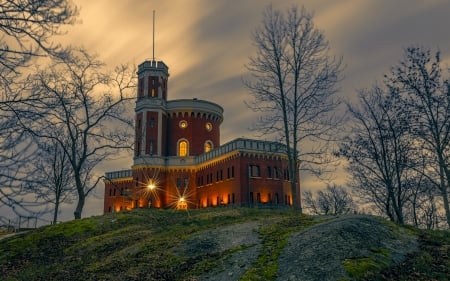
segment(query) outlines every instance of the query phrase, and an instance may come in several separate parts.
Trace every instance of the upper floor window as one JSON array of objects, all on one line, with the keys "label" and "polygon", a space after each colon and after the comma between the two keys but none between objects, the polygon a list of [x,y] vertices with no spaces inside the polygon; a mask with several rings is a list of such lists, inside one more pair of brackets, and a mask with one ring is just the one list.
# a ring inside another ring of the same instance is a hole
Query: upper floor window
[{"label": "upper floor window", "polygon": [[273,167],[273,177],[274,179],[278,179],[279,177],[278,172],[278,168],[277,167]]},{"label": "upper floor window", "polygon": [[144,80],[141,78],[140,77],[138,84],[138,97],[142,97],[144,94]]},{"label": "upper floor window", "polygon": [[149,121],[149,126],[150,128],[154,128],[155,122],[154,118],[151,118]]},{"label": "upper floor window", "polygon": [[188,154],[188,142],[185,140],[180,140],[178,144],[178,156],[183,157],[187,156]]},{"label": "upper floor window", "polygon": [[207,131],[211,131],[212,129],[212,124],[208,122],[209,123],[206,123],[205,127]]},{"label": "upper floor window", "polygon": [[249,173],[250,177],[260,177],[260,167],[257,165],[249,165]]},{"label": "upper floor window", "polygon": [[210,141],[206,141],[204,145],[204,152],[206,153],[212,150],[213,146],[212,142]]},{"label": "upper floor window", "polygon": [[187,128],[188,124],[187,121],[183,120],[182,119],[179,123],[179,127],[183,129]]}]

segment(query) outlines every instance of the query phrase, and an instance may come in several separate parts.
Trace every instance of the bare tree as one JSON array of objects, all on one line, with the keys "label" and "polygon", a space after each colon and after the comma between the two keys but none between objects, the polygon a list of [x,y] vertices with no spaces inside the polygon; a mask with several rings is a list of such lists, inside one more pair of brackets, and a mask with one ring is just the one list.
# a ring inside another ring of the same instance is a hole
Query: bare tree
[{"label": "bare tree", "polygon": [[[329,151],[330,147],[326,142],[331,140],[334,136],[331,132],[335,129],[338,118],[332,115],[339,103],[334,98],[337,91],[335,87],[340,78],[342,70],[341,59],[335,59],[328,55],[329,45],[322,33],[313,26],[313,16],[303,8],[299,11],[296,6],[288,9],[285,14],[269,7],[264,11],[262,23],[253,34],[253,41],[256,47],[256,54],[250,58],[247,67],[252,76],[245,83],[253,97],[253,101],[246,104],[255,111],[264,113],[256,127],[261,133],[274,135],[286,144],[294,206],[301,210],[300,194],[297,194],[295,186],[298,179],[298,169],[304,169],[319,175],[323,172],[324,164],[330,164]],[[307,141],[310,150],[305,149]]]},{"label": "bare tree", "polygon": [[428,159],[425,174],[438,190],[441,196],[448,226],[450,229],[450,205],[449,201],[450,183],[450,82],[447,75],[444,79],[442,76],[440,53],[436,52],[432,57],[430,50],[418,47],[410,47],[405,50],[405,56],[397,66],[393,67],[390,75],[386,76],[387,82],[389,86],[401,92],[410,111],[415,113],[414,117],[410,121],[414,136],[419,140],[423,154]]},{"label": "bare tree", "polygon": [[[33,165],[35,169],[34,178],[29,190],[45,203],[49,203],[53,205],[53,217],[52,222],[57,224],[59,209],[61,204],[66,202],[69,203],[75,198],[76,192],[76,187],[73,175],[73,170],[68,157],[60,143],[54,139],[46,140],[47,141],[39,144],[39,138],[37,141],[38,145],[37,156],[33,162]],[[64,145],[66,148],[68,145]]]},{"label": "bare tree", "polygon": [[332,185],[327,185],[326,189],[318,191],[315,197],[313,195],[311,191],[304,191],[303,196],[304,208],[310,210],[313,214],[320,215],[337,215],[348,214],[355,211],[355,205],[352,197],[350,193],[346,191],[343,187],[334,184]]},{"label": "bare tree", "polygon": [[409,135],[408,121],[410,116],[403,106],[403,102],[397,92],[387,92],[381,88],[376,86],[369,90],[359,92],[360,108],[348,104],[348,109],[352,116],[354,121],[350,135],[345,138],[341,145],[340,153],[349,160],[348,171],[353,177],[353,184],[361,197],[366,199],[367,203],[372,202],[393,221],[404,224],[404,209],[410,195],[408,180],[411,176],[412,158],[414,151],[413,139]]},{"label": "bare tree", "polygon": [[52,37],[61,33],[60,28],[62,25],[73,24],[78,13],[77,9],[69,0],[2,0],[0,3],[1,14],[0,15],[0,77],[4,82],[10,81],[10,77],[5,76],[9,73],[18,73],[20,67],[26,66],[29,61],[34,57],[43,55],[43,53],[56,53],[62,50],[61,45],[55,44],[51,41]]},{"label": "bare tree", "polygon": [[[30,90],[23,87],[29,86],[20,82],[23,69],[28,66],[33,58],[38,58],[50,54],[56,54],[63,50],[62,46],[58,44],[53,44],[52,37],[63,33],[60,28],[65,25],[73,24],[78,13],[77,8],[68,0],[0,0],[0,7],[0,149],[0,208],[7,208],[20,216],[35,213],[33,207],[42,203],[30,198],[26,187],[30,172],[30,164],[35,156],[33,143],[26,133],[17,127],[18,120],[16,115],[11,110],[20,101],[29,98],[22,95]],[[6,209],[1,209],[3,215]]]},{"label": "bare tree", "polygon": [[23,108],[14,110],[24,128],[35,137],[57,143],[67,157],[75,183],[77,194],[77,205],[74,213],[75,219],[80,219],[86,198],[98,184],[102,177],[96,174],[94,169],[100,163],[115,157],[117,150],[128,149],[132,140],[131,128],[132,122],[126,118],[126,101],[130,101],[135,84],[133,72],[124,66],[120,67],[112,74],[102,72],[102,63],[82,49],[78,49],[67,53],[64,57],[56,58],[52,66],[30,77],[33,87],[34,103],[23,102]]}]

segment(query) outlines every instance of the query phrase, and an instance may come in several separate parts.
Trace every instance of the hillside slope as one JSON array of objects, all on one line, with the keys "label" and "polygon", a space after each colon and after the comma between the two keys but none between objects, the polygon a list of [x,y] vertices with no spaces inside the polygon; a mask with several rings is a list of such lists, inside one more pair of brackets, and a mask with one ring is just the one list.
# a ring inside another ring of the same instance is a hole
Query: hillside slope
[{"label": "hillside slope", "polygon": [[425,231],[397,226],[375,217],[363,216],[319,217],[301,216],[290,210],[266,210],[239,208],[233,209],[213,209],[193,210],[188,212],[161,210],[137,210],[79,220],[46,227],[0,241],[0,270],[3,280],[225,280],[431,280],[447,280],[450,273],[450,233],[446,231]]}]

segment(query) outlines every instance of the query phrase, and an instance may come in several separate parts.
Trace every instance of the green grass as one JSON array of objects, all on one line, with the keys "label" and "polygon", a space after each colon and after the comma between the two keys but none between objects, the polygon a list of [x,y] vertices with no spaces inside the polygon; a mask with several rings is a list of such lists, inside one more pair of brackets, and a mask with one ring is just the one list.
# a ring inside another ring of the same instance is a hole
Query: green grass
[{"label": "green grass", "polygon": [[[235,253],[253,245],[240,246],[224,250],[198,251],[189,254],[182,250],[185,241],[192,241],[198,234],[235,223],[259,221],[261,226],[255,235],[259,236],[261,243],[259,255],[240,280],[276,280],[277,276],[279,257],[291,234],[309,227],[319,222],[317,219],[299,214],[291,210],[266,210],[247,208],[218,208],[184,211],[142,209],[95,217],[44,227],[0,241],[0,270],[2,280],[194,280],[205,272],[209,272]],[[450,268],[449,259],[442,259],[443,254],[450,255],[450,236],[448,231],[421,231],[411,228],[405,230],[421,237],[421,249],[416,255],[407,260],[408,264],[401,268],[414,267],[419,276],[426,276],[422,280],[432,279],[443,280],[448,276],[445,268]],[[342,261],[351,279],[389,280],[390,275],[387,261],[390,252],[385,249],[372,249],[370,256]],[[208,249],[211,239],[200,245]],[[379,276],[389,276],[384,279]]]},{"label": "green grass", "polygon": [[188,212],[167,210],[137,210],[73,221],[41,228],[23,235],[0,241],[0,271],[8,273],[3,278],[14,280],[64,280],[68,275],[77,280],[150,280],[154,279],[175,280],[182,280],[190,276],[195,276],[215,266],[239,248],[231,249],[221,252],[186,256],[177,251],[181,243],[199,232],[234,223],[271,218],[277,220],[281,218],[292,216],[292,212],[241,208],[235,209],[219,209],[193,210]]}]

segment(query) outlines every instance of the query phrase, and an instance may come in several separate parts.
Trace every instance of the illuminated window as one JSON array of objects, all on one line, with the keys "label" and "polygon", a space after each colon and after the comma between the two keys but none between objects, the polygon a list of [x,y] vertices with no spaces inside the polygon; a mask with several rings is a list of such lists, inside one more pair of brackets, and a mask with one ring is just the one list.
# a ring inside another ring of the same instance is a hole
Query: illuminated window
[{"label": "illuminated window", "polygon": [[179,127],[183,129],[185,129],[186,128],[188,124],[187,121],[183,120],[179,122]]},{"label": "illuminated window", "polygon": [[212,150],[213,146],[212,142],[210,141],[206,141],[204,147],[204,152],[206,153]]},{"label": "illuminated window", "polygon": [[205,127],[207,131],[211,131],[212,129],[212,124],[210,123],[206,123]]},{"label": "illuminated window", "polygon": [[188,142],[185,140],[181,140],[180,142],[179,140],[178,147],[178,156],[183,157],[187,156],[188,154]]}]

